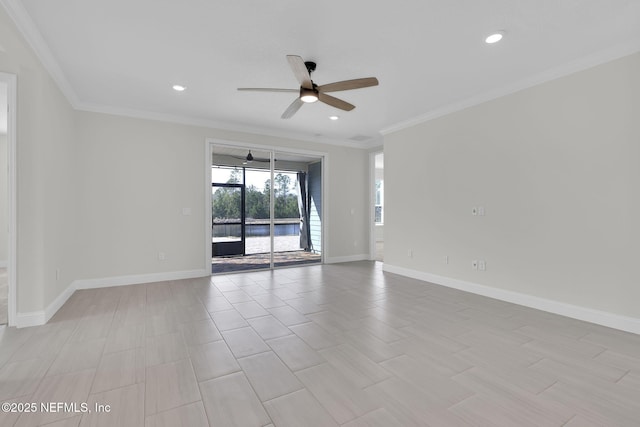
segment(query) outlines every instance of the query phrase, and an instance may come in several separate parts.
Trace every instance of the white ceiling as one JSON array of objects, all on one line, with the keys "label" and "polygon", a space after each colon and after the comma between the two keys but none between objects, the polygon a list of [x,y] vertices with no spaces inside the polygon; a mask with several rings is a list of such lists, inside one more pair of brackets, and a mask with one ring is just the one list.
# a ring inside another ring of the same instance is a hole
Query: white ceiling
[{"label": "white ceiling", "polygon": [[[383,131],[494,97],[569,72],[640,50],[640,0],[399,0],[391,2],[328,0],[313,3],[299,0],[183,1],[131,0],[0,0],[20,27],[76,108],[158,118],[330,142],[345,141],[363,146],[377,144]],[[332,94],[356,105],[352,112],[343,112],[319,103],[304,106],[292,119],[283,120],[279,117],[295,97],[290,93],[239,93],[236,87],[299,87],[285,59],[286,54],[295,54],[319,64],[312,77],[317,84],[369,76],[378,77],[381,86]],[[484,37],[495,30],[506,30],[504,41],[494,45],[484,44]],[[175,83],[187,85],[187,91],[178,94],[170,88]],[[341,119],[332,123],[327,116],[338,113]]]}]

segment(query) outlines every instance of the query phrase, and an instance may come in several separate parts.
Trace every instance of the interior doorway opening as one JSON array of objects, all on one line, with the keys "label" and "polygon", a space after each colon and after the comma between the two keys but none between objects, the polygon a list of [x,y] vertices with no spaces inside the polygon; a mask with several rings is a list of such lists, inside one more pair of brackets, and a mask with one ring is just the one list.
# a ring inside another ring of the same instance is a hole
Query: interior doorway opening
[{"label": "interior doorway opening", "polygon": [[6,82],[0,80],[0,326],[8,324],[8,293],[9,289],[8,282],[8,273],[7,269],[8,265],[9,237],[9,224],[8,220],[9,206],[8,189],[9,191],[8,172],[8,141],[7,137],[8,123],[7,110],[8,112],[8,86]]},{"label": "interior doorway opening", "polygon": [[385,214],[384,203],[384,152],[371,153],[371,199],[372,203],[371,208],[371,258],[379,262],[384,262],[384,218]]},{"label": "interior doorway opening", "polygon": [[0,72],[0,227],[0,330],[7,326],[16,326],[16,307],[17,303],[16,280],[17,251],[16,234],[16,204],[17,183],[16,148],[17,143],[16,135],[17,75]]},{"label": "interior doorway opening", "polygon": [[322,157],[317,157],[287,152],[244,148],[214,144],[212,148],[211,165],[211,256],[212,274],[216,274],[322,263]]}]

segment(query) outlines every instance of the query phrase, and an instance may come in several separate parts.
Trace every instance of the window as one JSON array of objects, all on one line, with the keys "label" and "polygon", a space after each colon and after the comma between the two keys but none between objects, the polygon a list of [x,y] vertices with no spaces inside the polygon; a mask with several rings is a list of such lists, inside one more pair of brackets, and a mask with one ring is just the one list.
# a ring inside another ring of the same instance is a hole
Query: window
[{"label": "window", "polygon": [[378,178],[375,183],[375,224],[384,224],[384,213],[383,209],[384,203],[384,181]]}]

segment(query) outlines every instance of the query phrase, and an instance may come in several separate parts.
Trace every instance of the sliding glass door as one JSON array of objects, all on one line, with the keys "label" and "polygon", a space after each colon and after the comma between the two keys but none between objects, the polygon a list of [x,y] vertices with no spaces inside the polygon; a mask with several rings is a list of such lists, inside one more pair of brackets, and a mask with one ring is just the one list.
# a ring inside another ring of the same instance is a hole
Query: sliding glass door
[{"label": "sliding glass door", "polygon": [[321,158],[290,153],[276,152],[213,145],[212,161],[212,273],[221,273],[271,268],[321,262],[321,242],[322,224],[320,212],[322,192]]}]

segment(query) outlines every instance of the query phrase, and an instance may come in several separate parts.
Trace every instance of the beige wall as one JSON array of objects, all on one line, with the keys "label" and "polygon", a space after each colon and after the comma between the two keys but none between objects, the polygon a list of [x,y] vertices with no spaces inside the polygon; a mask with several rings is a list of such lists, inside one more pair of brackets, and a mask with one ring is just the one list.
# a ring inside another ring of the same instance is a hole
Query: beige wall
[{"label": "beige wall", "polygon": [[[640,293],[638,263],[640,232],[640,166],[640,53],[627,57],[409,128],[387,135],[384,142],[386,201],[385,262],[391,266],[438,275],[620,315],[640,318]],[[471,270],[472,259],[486,259],[487,271]],[[471,216],[472,206],[484,206],[487,216]],[[413,258],[408,257],[408,249],[413,249]]]}]

